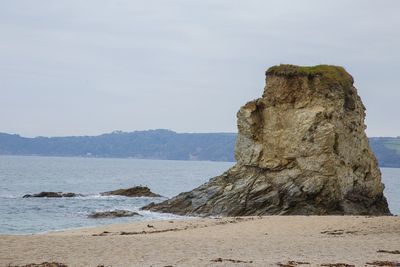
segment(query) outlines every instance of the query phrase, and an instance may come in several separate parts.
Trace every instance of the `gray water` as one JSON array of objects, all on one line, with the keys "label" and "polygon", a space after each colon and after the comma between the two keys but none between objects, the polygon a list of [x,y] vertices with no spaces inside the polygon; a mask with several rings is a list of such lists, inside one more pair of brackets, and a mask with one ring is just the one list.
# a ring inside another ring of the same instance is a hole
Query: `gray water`
[{"label": "gray water", "polygon": [[[177,218],[177,216],[149,212],[138,210],[143,206],[153,202],[158,202],[166,198],[133,198],[114,196],[100,196],[99,193],[120,188],[127,188],[138,185],[146,185],[154,192],[166,197],[171,197],[183,191],[189,190],[205,182],[211,177],[218,175],[233,165],[233,163],[219,162],[172,161],[152,160],[126,159],[84,158],[18,156],[0,156],[0,233],[33,233],[99,225],[144,220]],[[114,209],[124,209],[138,212],[143,216],[108,219],[87,219],[88,214],[97,211],[105,211]],[[21,198],[26,194],[38,193],[42,191],[56,191],[80,193],[86,195],[85,197],[68,198]]]},{"label": "gray water", "polygon": [[[138,185],[146,185],[154,192],[166,197],[171,197],[181,192],[190,190],[207,181],[212,177],[222,173],[235,163],[225,162],[173,161],[126,159],[83,158],[18,156],[0,156],[0,234],[34,233],[115,223],[160,219],[181,218],[173,215],[155,213],[138,210],[143,206],[153,202],[161,201],[166,198],[132,198],[113,196],[106,197],[98,195],[101,192]],[[400,169],[382,168],[383,178],[386,185],[385,193],[388,199],[391,211],[395,214],[400,214]],[[135,217],[108,219],[88,219],[87,215],[96,211],[105,211],[114,209],[124,209],[138,212],[143,216]],[[22,198],[23,195],[37,193],[42,191],[56,191],[80,193],[86,197],[50,199],[42,198]]]}]

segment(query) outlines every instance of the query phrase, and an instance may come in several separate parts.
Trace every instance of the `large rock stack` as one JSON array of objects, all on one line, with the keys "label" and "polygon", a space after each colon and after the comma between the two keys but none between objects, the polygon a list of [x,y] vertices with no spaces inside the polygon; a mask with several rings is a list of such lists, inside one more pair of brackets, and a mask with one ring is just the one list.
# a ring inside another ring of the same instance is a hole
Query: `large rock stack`
[{"label": "large rock stack", "polygon": [[290,65],[280,65],[268,69],[266,73],[266,85],[262,97],[247,103],[238,111],[238,136],[235,151],[237,164],[220,176],[213,178],[207,183],[189,192],[182,193],[171,199],[158,204],[152,204],[144,208],[154,211],[166,212],[184,215],[221,215],[225,216],[306,214],[310,215],[343,214],[390,215],[386,199],[383,195],[384,186],[381,181],[381,174],[365,133],[365,108],[353,84],[353,79],[342,67],[322,65],[313,67],[302,67]]}]

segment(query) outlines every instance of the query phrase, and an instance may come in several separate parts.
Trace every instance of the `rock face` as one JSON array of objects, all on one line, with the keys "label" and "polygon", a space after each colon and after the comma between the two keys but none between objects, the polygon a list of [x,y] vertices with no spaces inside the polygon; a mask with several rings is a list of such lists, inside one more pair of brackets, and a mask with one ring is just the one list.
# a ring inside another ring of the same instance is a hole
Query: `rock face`
[{"label": "rock face", "polygon": [[113,211],[95,212],[87,216],[90,218],[98,219],[99,218],[113,218],[124,217],[139,216],[139,214],[135,212],[126,210],[113,210]]},{"label": "rock face", "polygon": [[353,84],[353,79],[342,67],[322,65],[311,67],[302,67],[290,65],[280,65],[268,69],[266,73],[266,85],[262,97],[249,102],[241,107],[237,115],[239,132],[235,149],[236,165],[220,176],[213,178],[207,183],[195,189],[158,204],[151,204],[143,208],[154,211],[167,212],[184,215],[215,215],[232,216],[255,215],[316,215],[339,214],[390,215],[386,199],[383,195],[384,186],[381,182],[381,174],[365,133],[365,108]]},{"label": "rock face", "polygon": [[130,197],[161,197],[161,196],[152,192],[151,191],[148,187],[144,186],[138,186],[134,187],[126,189],[118,189],[113,191],[105,192],[101,193],[101,195],[106,196],[114,195],[118,195]]},{"label": "rock face", "polygon": [[31,194],[24,195],[23,198],[29,198],[33,197],[42,198],[46,197],[49,198],[54,198],[69,197],[73,197],[84,196],[81,194],[71,193],[53,192],[39,192],[41,193],[31,195]]}]

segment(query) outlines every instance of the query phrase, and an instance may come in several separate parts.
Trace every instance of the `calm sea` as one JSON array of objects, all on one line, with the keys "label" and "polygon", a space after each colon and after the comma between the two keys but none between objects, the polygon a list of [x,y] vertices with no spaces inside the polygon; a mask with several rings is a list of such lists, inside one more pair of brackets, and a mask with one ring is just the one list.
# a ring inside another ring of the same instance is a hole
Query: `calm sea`
[{"label": "calm sea", "polygon": [[[154,192],[167,197],[171,197],[183,191],[187,191],[207,181],[212,177],[221,174],[235,163],[223,162],[147,160],[131,159],[78,158],[58,157],[10,156],[0,156],[0,234],[6,234],[33,233],[107,224],[145,220],[179,218],[173,215],[161,214],[144,211],[139,211],[139,208],[154,201],[161,201],[163,198],[130,198],[113,196],[109,197],[99,196],[100,192],[121,188],[126,188],[138,185],[147,185]],[[386,185],[385,191],[392,213],[400,215],[400,169],[382,168],[383,178]],[[90,219],[86,216],[95,211],[105,211],[114,209],[123,209],[137,211],[143,216],[136,217],[109,219]],[[31,198],[22,198],[23,195],[41,192],[42,191],[56,191],[80,193],[86,197],[53,199]]]}]

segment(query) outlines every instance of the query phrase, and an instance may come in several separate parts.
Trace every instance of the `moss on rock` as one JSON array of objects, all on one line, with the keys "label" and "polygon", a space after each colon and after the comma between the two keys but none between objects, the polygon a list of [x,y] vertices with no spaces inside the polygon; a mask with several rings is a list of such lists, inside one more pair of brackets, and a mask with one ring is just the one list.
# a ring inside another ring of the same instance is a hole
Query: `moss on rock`
[{"label": "moss on rock", "polygon": [[351,75],[341,66],[329,65],[305,66],[300,66],[285,64],[281,64],[269,68],[266,72],[267,77],[271,75],[290,77],[302,76],[306,76],[310,78],[320,77],[321,81],[329,85],[338,85],[348,87],[352,86],[354,81]]}]

